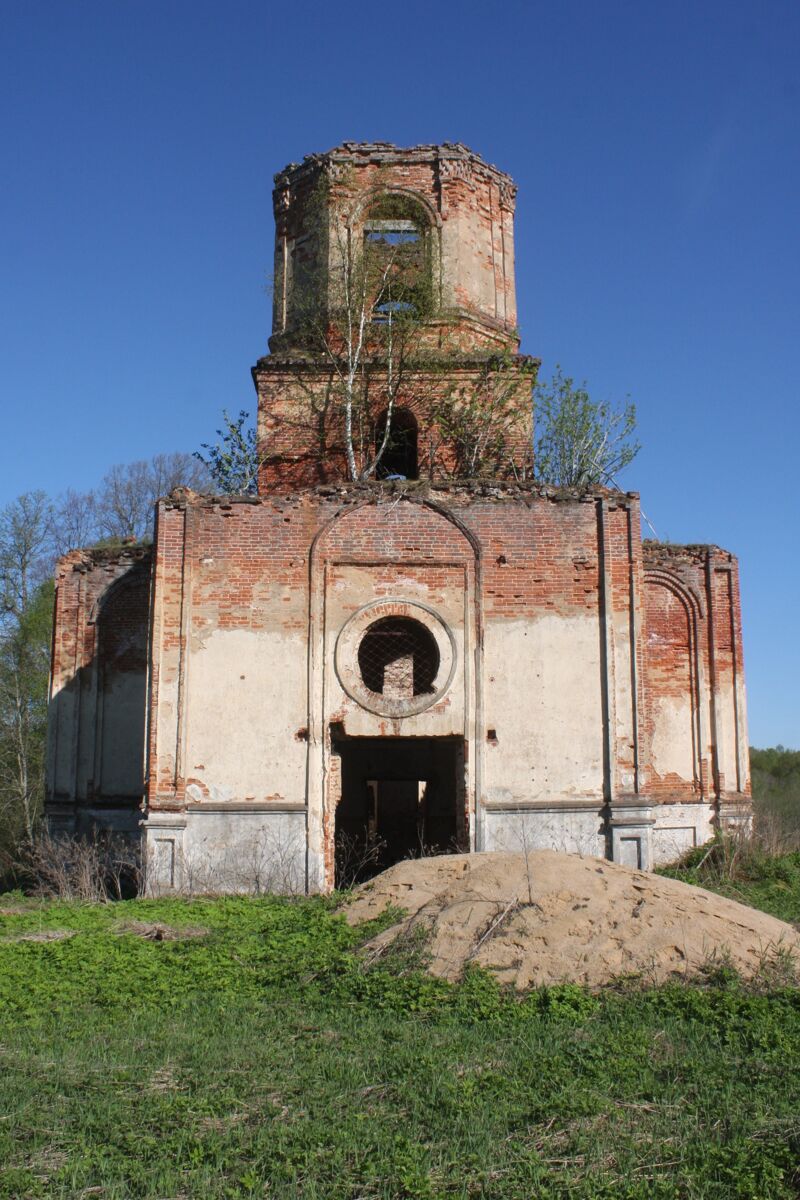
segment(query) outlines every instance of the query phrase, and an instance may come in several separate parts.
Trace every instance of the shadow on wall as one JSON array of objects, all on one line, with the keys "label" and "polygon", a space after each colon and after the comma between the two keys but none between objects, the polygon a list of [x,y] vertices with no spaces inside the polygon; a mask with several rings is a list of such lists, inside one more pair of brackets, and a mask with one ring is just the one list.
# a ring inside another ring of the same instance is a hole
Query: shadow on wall
[{"label": "shadow on wall", "polygon": [[[150,564],[139,560],[102,592],[88,617],[85,634],[94,634],[91,658],[71,674],[67,658],[72,649],[63,644],[55,646],[54,680],[67,679],[51,696],[48,715],[49,731],[48,768],[45,814],[50,828],[71,832],[97,828],[129,833],[137,828],[144,794],[146,706],[150,594]],[[73,664],[81,649],[79,644],[73,652]]]}]

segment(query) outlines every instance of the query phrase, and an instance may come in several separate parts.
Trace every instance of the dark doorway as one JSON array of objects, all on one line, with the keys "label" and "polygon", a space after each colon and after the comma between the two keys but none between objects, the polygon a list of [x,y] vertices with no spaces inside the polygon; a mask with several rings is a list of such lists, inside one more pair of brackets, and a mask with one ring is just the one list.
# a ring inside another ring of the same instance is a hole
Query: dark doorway
[{"label": "dark doorway", "polygon": [[[416,480],[418,476],[418,425],[413,413],[404,408],[395,408],[392,414],[387,444],[377,468],[377,476],[381,479],[399,479]],[[382,445],[388,419],[388,412],[384,412],[378,420],[376,431],[375,446],[377,451]]]},{"label": "dark doorway", "polygon": [[424,854],[449,853],[458,849],[464,823],[459,820],[459,806],[463,806],[463,738],[346,738],[334,743],[333,751],[341,757],[342,790],[335,821],[336,887],[363,881],[402,859]]}]

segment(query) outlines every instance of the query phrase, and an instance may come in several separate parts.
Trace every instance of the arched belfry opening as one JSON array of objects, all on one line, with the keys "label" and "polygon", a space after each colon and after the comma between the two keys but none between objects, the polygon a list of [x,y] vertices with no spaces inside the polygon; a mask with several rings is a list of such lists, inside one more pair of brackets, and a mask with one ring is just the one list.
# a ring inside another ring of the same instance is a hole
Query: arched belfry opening
[{"label": "arched belfry opening", "polygon": [[377,477],[384,480],[393,479],[414,480],[418,478],[418,424],[413,412],[404,408],[395,408],[390,415],[387,409],[381,414],[376,425],[375,448],[377,453],[383,443],[388,422],[389,432],[387,443],[377,468]]},{"label": "arched belfry opening", "polygon": [[422,206],[410,196],[392,193],[377,197],[371,204],[363,217],[363,252],[367,286],[372,298],[372,321],[377,324],[398,320],[417,320],[428,315],[432,309],[431,262],[431,240],[429,222]]}]

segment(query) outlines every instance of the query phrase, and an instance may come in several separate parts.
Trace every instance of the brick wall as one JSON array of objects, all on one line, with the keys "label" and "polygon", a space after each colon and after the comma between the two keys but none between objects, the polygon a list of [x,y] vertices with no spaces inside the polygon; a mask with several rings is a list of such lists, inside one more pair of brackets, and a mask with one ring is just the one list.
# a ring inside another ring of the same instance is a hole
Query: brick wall
[{"label": "brick wall", "polygon": [[648,749],[647,788],[664,799],[694,798],[750,794],[737,559],[715,546],[674,546],[644,543],[645,607],[643,731]]},{"label": "brick wall", "polygon": [[[337,227],[346,226],[348,237],[360,239],[365,215],[379,196],[407,197],[417,203],[426,223],[432,263],[435,308],[439,321],[439,337],[458,336],[462,349],[496,350],[517,345],[514,269],[513,217],[516,189],[510,177],[462,146],[420,146],[404,149],[384,144],[345,144],[329,152],[308,156],[299,166],[292,164],[276,176],[273,199],[276,229],[275,288],[272,349],[277,352],[293,345],[297,331],[292,325],[293,293],[309,276],[318,288],[320,272],[335,256],[341,241]],[[293,269],[298,259],[305,264],[305,272]]]},{"label": "brick wall", "polygon": [[[412,413],[417,424],[417,449],[420,477],[442,481],[463,471],[452,435],[438,424],[434,414],[437,405],[446,402],[454,408],[470,404],[477,412],[491,407],[493,394],[506,411],[501,437],[499,419],[486,429],[492,449],[477,473],[500,479],[525,479],[531,475],[533,423],[531,389],[537,362],[518,355],[498,370],[491,370],[486,363],[443,360],[425,369],[408,369],[394,405]],[[259,492],[288,491],[321,483],[348,480],[341,387],[333,373],[322,365],[307,361],[290,362],[274,356],[260,360],[252,372],[258,393],[258,434],[262,465],[259,478]],[[386,410],[385,371],[374,365],[365,378],[366,400],[364,408],[355,412],[354,450],[360,468],[374,452],[380,415]],[[476,431],[482,430],[481,417],[474,417]]]},{"label": "brick wall", "polygon": [[60,560],[56,572],[55,622],[51,674],[51,696],[48,735],[47,805],[83,802],[99,806],[140,801],[143,788],[145,695],[150,601],[150,551],[148,547],[126,547],[116,550],[73,551]]},{"label": "brick wall", "polygon": [[[292,804],[305,800],[307,754],[318,745],[322,758],[309,777],[312,787],[325,778],[330,723],[344,723],[351,734],[371,736],[400,731],[358,709],[339,689],[331,665],[336,634],[350,612],[378,596],[404,595],[442,611],[459,641],[459,673],[446,699],[424,714],[402,720],[404,735],[465,737],[469,778],[477,781],[480,754],[487,755],[487,786],[522,797],[528,789],[604,797],[603,710],[604,683],[600,635],[603,579],[619,572],[613,603],[625,631],[631,623],[629,525],[636,498],[579,497],[502,484],[417,489],[388,485],[332,486],[235,502],[183,497],[162,504],[157,525],[150,803],[155,810],[225,795],[229,801]],[[600,514],[624,553],[622,562],[606,573],[599,547]],[[619,706],[617,721],[630,746],[630,694],[627,716]],[[624,637],[611,627],[608,636],[622,658]],[[499,751],[486,749],[487,729],[492,728]],[[308,660],[318,655],[319,684]],[[308,697],[319,687],[319,704]],[[329,849],[330,828],[322,832]]]},{"label": "brick wall", "polygon": [[[236,500],[178,493],[159,504],[152,572],[148,804],[152,813],[183,812],[188,805],[251,805],[308,811],[310,845],[317,820],[319,851],[331,872],[332,812],[327,801],[331,726],[350,736],[463,737],[465,761],[463,830],[473,830],[479,804],[595,803],[642,796],[649,801],[689,803],[748,791],[736,560],[716,547],[663,547],[639,542],[637,497],[602,491],[583,496],[524,484],[438,484],[334,485]],[[60,563],[54,643],[51,802],[94,802],[103,797],[103,765],[122,734],[135,692],[117,693],[103,729],[102,702],[127,675],[143,682],[151,558],[137,549],[114,559],[75,554]],[[364,710],[343,691],[333,666],[336,638],[351,614],[382,596],[428,605],[445,619],[456,642],[456,675],[443,698],[417,716],[387,721]]]},{"label": "brick wall", "polygon": [[[313,155],[277,175],[274,197],[276,236],[272,355],[259,360],[252,373],[258,394],[260,451],[264,459],[259,490],[285,490],[348,477],[344,446],[343,390],[339,373],[347,373],[345,326],[352,321],[360,329],[361,309],[354,300],[347,304],[347,320],[340,315],[342,263],[357,261],[367,217],[382,196],[411,205],[424,242],[431,299],[423,321],[394,346],[395,372],[403,375],[395,403],[412,411],[418,423],[420,475],[439,479],[461,473],[452,441],[435,421],[432,410],[445,394],[470,398],[485,411],[501,395],[520,416],[508,430],[501,450],[475,472],[503,478],[523,478],[530,474],[532,446],[531,385],[538,361],[516,354],[518,342],[513,264],[513,215],[515,188],[510,178],[461,146],[420,146],[405,150],[383,144],[346,144],[323,155]],[[370,308],[363,330],[363,347],[353,356],[357,371],[354,447],[360,471],[374,446],[376,425],[387,404],[385,328],[373,322]],[[493,355],[503,360],[502,372],[486,368]],[[494,435],[502,423],[491,421]]]}]

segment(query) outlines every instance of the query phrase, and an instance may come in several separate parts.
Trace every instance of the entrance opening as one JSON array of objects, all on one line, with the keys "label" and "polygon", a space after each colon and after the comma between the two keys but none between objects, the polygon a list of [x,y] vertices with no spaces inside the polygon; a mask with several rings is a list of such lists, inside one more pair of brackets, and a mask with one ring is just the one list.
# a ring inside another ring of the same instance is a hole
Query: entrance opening
[{"label": "entrance opening", "polygon": [[336,887],[345,887],[372,877],[392,864],[409,857],[452,852],[462,848],[465,835],[464,804],[464,744],[461,738],[345,738],[335,744],[334,750],[341,758],[341,798],[336,810],[335,831]]},{"label": "entrance opening", "polygon": [[[415,417],[409,410],[401,407],[394,409],[391,419],[388,442],[377,468],[377,476],[381,479],[400,479],[415,480],[418,476],[418,425]],[[384,412],[377,421],[375,444],[376,452],[382,445],[388,419],[388,412]]]}]

